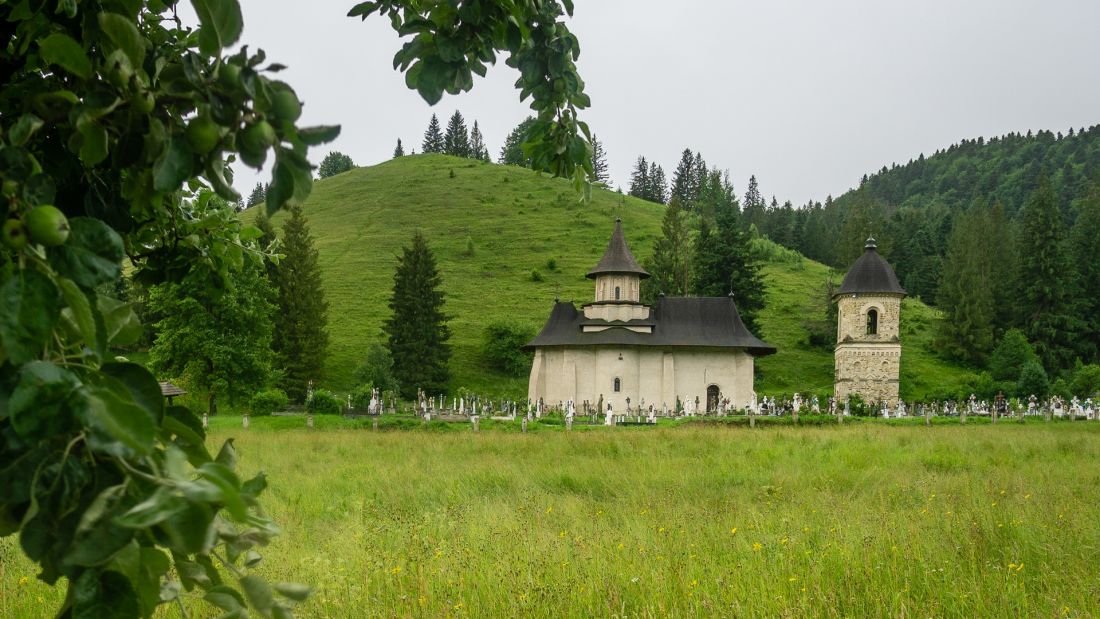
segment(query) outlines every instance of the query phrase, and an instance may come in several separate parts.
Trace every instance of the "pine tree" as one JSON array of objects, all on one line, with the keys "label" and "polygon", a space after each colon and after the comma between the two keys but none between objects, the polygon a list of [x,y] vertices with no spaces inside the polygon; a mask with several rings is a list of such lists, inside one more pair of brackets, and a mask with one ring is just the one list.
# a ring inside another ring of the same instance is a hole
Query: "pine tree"
[{"label": "pine tree", "polygon": [[398,137],[397,143],[395,149],[393,153],[393,158],[401,157],[405,155],[401,139]]},{"label": "pine tree", "polygon": [[393,313],[384,325],[384,331],[388,338],[387,344],[394,362],[393,374],[399,384],[401,395],[406,398],[414,398],[418,388],[430,393],[440,393],[445,391],[449,380],[450,330],[446,323],[447,317],[443,312],[444,294],[441,289],[442,281],[437,269],[435,258],[423,235],[419,231],[414,234],[411,246],[404,247],[395,272],[393,293],[388,305]]},{"label": "pine tree", "polygon": [[446,154],[461,157],[470,157],[470,141],[468,131],[463,117],[457,109],[449,120],[443,140],[443,152]]},{"label": "pine tree", "polygon": [[699,199],[699,197],[708,178],[708,168],[700,153],[696,152],[692,163],[691,184],[691,197],[693,202]]},{"label": "pine tree", "polygon": [[327,322],[327,304],[324,298],[317,251],[301,206],[296,204],[290,207],[290,216],[284,224],[281,252],[284,256],[277,265],[275,283],[278,310],[274,316],[275,328],[272,347],[284,372],[281,385],[292,400],[300,401],[304,399],[309,381],[321,378],[328,343]]},{"label": "pine tree", "polygon": [[600,183],[607,184],[609,180],[609,173],[606,153],[602,142],[598,140],[596,135],[593,133],[591,142],[592,148],[593,174],[594,181]]},{"label": "pine tree", "polygon": [[651,184],[649,178],[649,167],[646,160],[643,156],[639,156],[631,175],[631,182],[628,194],[632,196],[647,200],[650,199]]},{"label": "pine tree", "polygon": [[665,203],[667,199],[667,184],[665,174],[663,168],[654,162],[650,162],[648,174],[648,195],[647,199],[653,202],[661,203]]},{"label": "pine tree", "polygon": [[437,116],[433,113],[427,130],[426,130],[422,144],[422,152],[426,154],[439,153],[444,153],[444,141]]},{"label": "pine tree", "polygon": [[526,167],[530,167],[531,163],[530,158],[522,151],[522,144],[525,140],[528,132],[535,122],[535,117],[529,116],[517,125],[506,139],[500,153],[499,163]]},{"label": "pine tree", "polygon": [[247,205],[249,207],[264,203],[266,196],[266,188],[264,184],[258,181],[248,198]]},{"label": "pine tree", "polygon": [[694,293],[700,296],[724,296],[732,292],[743,322],[750,331],[756,332],[756,317],[765,304],[765,290],[759,263],[755,260],[748,237],[739,223],[739,209],[735,199],[731,205],[724,205],[715,212],[715,224],[713,232],[706,218],[701,218],[700,235],[695,248],[695,257],[692,264],[694,275]]},{"label": "pine tree", "polygon": [[1030,341],[1034,343],[1045,368],[1051,371],[1070,368],[1075,356],[1074,349],[1083,326],[1072,314],[1070,291],[1072,272],[1065,245],[1062,218],[1049,178],[1043,173],[1038,180],[1038,186],[1029,197],[1020,214],[1019,245],[1019,285],[1017,291],[1019,321]]},{"label": "pine tree", "polygon": [[653,304],[661,293],[671,296],[687,296],[691,289],[691,256],[690,237],[685,220],[686,216],[677,199],[672,198],[665,210],[662,222],[662,236],[654,241],[652,257],[645,262],[645,267],[652,277],[642,281],[642,298],[644,302]]},{"label": "pine tree", "polygon": [[470,158],[488,162],[490,159],[488,151],[485,145],[483,136],[477,123],[476,119],[470,134]]},{"label": "pine tree", "polygon": [[691,149],[685,149],[673,175],[671,186],[669,192],[671,198],[677,198],[686,212],[694,210],[694,200],[697,185],[694,178],[695,169],[693,155]]},{"label": "pine tree", "polygon": [[983,364],[994,345],[994,303],[990,264],[983,238],[988,229],[989,221],[988,213],[979,207],[957,217],[949,240],[937,296],[938,305],[944,311],[944,319],[940,324],[940,345],[952,357],[974,364]]},{"label": "pine tree", "polygon": [[1085,318],[1085,336],[1091,350],[1092,363],[1100,363],[1100,302],[1100,186],[1092,185],[1080,209],[1071,238],[1073,260],[1077,269],[1076,314]]}]

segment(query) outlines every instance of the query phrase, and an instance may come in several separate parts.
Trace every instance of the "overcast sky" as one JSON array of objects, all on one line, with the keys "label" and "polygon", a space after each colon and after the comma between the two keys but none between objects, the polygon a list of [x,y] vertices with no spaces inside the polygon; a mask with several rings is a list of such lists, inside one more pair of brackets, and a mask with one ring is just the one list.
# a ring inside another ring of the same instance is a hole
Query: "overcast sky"
[{"label": "overcast sky", "polygon": [[[664,166],[669,178],[684,147],[702,152],[708,164],[729,170],[738,194],[743,194],[749,174],[756,174],[763,194],[800,204],[851,188],[863,174],[947,146],[961,139],[1034,129],[1064,130],[1100,123],[1100,1],[924,0],[916,3],[873,0],[734,1],[578,0],[569,26],[581,41],[579,68],[594,106],[582,114],[607,148],[613,184],[627,188],[631,166],[639,154]],[[360,20],[344,17],[355,0],[241,0],[245,26],[242,42],[265,49],[270,59],[290,66],[281,75],[306,103],[301,124],[342,124],[339,140],[310,152],[316,164],[330,148],[347,153],[361,166],[388,160],[398,138],[417,152],[432,112],[444,123],[457,107],[471,125],[477,119],[495,161],[505,136],[530,112],[512,85],[517,75],[501,62],[467,94],[444,97],[433,109],[404,85],[403,76],[392,69],[392,58],[401,43],[385,18]],[[236,184],[243,194],[269,174],[239,169]]]}]

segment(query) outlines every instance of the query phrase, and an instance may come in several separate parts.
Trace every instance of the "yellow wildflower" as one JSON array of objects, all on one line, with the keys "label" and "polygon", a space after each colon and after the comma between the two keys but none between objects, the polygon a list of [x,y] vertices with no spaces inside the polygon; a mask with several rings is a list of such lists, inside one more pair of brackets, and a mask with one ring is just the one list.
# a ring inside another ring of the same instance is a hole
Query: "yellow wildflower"
[{"label": "yellow wildflower", "polygon": [[753,550],[756,551],[760,551],[762,548],[762,544],[758,542],[754,542],[753,545]]},{"label": "yellow wildflower", "polygon": [[730,529],[730,534],[736,534],[737,530],[737,527],[734,527]]}]

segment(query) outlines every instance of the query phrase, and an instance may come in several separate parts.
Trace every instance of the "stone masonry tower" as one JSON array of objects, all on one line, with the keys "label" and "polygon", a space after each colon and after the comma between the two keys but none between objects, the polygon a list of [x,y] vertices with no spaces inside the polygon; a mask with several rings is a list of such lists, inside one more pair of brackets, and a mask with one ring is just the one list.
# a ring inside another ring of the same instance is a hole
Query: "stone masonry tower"
[{"label": "stone masonry tower", "polygon": [[874,238],[869,238],[865,246],[865,252],[850,268],[834,298],[838,306],[838,328],[835,352],[835,395],[841,403],[851,394],[858,394],[867,403],[888,403],[891,408],[896,406],[899,396],[899,383],[901,348],[899,329],[901,301],[906,295],[889,263],[878,253]]}]

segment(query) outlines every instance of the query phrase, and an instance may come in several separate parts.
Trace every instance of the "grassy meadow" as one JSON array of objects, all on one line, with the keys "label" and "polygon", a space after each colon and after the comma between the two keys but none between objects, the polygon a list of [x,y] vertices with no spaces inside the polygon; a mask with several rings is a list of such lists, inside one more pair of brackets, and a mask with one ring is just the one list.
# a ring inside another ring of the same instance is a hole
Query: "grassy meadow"
[{"label": "grassy meadow", "polygon": [[[397,256],[417,228],[423,231],[437,256],[453,335],[452,391],[464,388],[493,397],[526,398],[527,377],[506,377],[490,369],[479,354],[485,326],[506,318],[539,330],[545,322],[555,297],[585,303],[593,297],[593,283],[584,276],[602,256],[616,216],[622,217],[630,246],[639,261],[649,256],[660,229],[663,206],[602,189],[594,190],[591,202],[582,205],[568,182],[524,169],[439,155],[401,157],[372,167],[360,168],[318,182],[304,208],[319,252],[325,292],[329,305],[330,354],[321,385],[344,394],[355,387],[355,370],[372,342],[382,342],[381,326],[390,313],[387,305]],[[761,360],[757,389],[762,395],[812,391],[824,397],[832,392],[833,351],[806,346],[805,319],[822,310],[820,286],[831,276],[837,283],[844,275],[788,251],[786,260],[768,261],[763,272],[769,301],[760,321],[762,338],[778,346],[778,354]],[[906,300],[903,315],[902,397],[913,399],[957,391],[971,377],[970,373],[933,355],[934,310],[915,300]],[[474,253],[467,252],[467,239],[473,241]],[[532,281],[536,269],[543,281]]]},{"label": "grassy meadow", "polygon": [[[310,582],[316,593],[298,610],[303,617],[821,616],[832,617],[1083,617],[1100,615],[1100,515],[1100,423],[1076,422],[901,426],[869,421],[822,427],[711,427],[700,425],[568,432],[372,432],[332,418],[313,431],[281,429],[282,420],[260,420],[246,433],[230,419],[219,419],[210,437],[212,445],[234,435],[244,471],[267,470],[272,483],[264,504],[285,531],[267,550],[260,569],[271,579]],[[61,594],[33,580],[33,571],[8,538],[0,541],[0,617],[48,617]],[[191,616],[214,617],[205,609]]]}]

